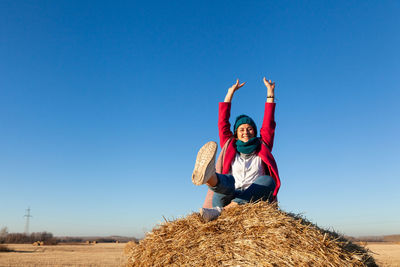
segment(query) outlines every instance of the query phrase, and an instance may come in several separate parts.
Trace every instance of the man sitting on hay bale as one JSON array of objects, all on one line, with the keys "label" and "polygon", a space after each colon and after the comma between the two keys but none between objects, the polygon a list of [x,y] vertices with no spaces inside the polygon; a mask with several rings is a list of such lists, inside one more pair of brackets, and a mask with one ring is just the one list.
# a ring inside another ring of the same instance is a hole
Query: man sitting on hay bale
[{"label": "man sitting on hay bale", "polygon": [[267,100],[265,104],[264,118],[259,137],[257,137],[257,127],[253,120],[247,115],[241,115],[237,117],[233,127],[232,133],[229,122],[232,97],[237,90],[245,84],[238,81],[228,89],[224,102],[219,103],[219,115],[218,124],[220,143],[222,150],[215,164],[217,146],[216,142],[208,142],[199,150],[192,176],[192,180],[195,185],[207,184],[209,188],[205,202],[200,211],[201,216],[207,221],[217,218],[223,210],[239,205],[260,200],[272,202],[276,200],[277,194],[281,184],[276,163],[271,151],[273,146],[275,127],[274,113],[275,109],[274,96],[275,82],[269,81],[264,77],[263,81],[267,89]]}]

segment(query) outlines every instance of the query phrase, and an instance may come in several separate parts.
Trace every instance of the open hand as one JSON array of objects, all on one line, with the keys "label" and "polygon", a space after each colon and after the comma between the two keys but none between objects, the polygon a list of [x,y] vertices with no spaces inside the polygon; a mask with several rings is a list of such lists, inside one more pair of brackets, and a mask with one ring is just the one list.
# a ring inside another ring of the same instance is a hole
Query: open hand
[{"label": "open hand", "polygon": [[275,82],[272,82],[270,79],[269,81],[264,77],[263,79],[264,83],[267,88],[268,92],[267,90],[267,96],[270,97],[274,97]]},{"label": "open hand", "polygon": [[241,83],[240,85],[239,80],[238,78],[237,81],[233,86],[228,89],[228,91],[231,91],[233,93],[243,86],[246,82]]},{"label": "open hand", "polygon": [[239,79],[237,79],[237,81],[234,85],[229,88],[225,98],[224,102],[231,102],[232,100],[232,98],[235,92],[236,91],[240,88],[245,84],[245,82],[240,84],[239,81]]}]

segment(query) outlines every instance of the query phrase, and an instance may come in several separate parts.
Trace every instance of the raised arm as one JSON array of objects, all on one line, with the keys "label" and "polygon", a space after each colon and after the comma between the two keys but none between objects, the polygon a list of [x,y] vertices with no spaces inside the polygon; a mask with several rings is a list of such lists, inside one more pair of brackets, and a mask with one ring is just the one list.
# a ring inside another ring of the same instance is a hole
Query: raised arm
[{"label": "raised arm", "polygon": [[274,138],[276,123],[274,119],[275,106],[274,99],[274,95],[275,83],[270,80],[269,81],[264,77],[263,79],[264,83],[267,88],[267,100],[265,104],[265,108],[263,122],[262,127],[260,130],[260,134],[262,139],[266,144],[270,150],[272,150]]},{"label": "raised arm", "polygon": [[233,135],[230,128],[231,126],[229,120],[230,117],[231,103],[234,93],[246,83],[239,83],[239,79],[237,81],[234,85],[229,88],[224,101],[219,103],[219,109],[218,126],[220,141],[220,146],[223,147],[226,141],[230,139]]}]

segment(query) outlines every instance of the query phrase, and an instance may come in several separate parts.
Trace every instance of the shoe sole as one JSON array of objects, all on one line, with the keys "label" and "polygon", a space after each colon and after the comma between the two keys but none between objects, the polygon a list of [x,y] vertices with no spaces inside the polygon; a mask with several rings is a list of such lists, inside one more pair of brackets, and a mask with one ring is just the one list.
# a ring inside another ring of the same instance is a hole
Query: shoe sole
[{"label": "shoe sole", "polygon": [[206,143],[199,151],[197,155],[196,161],[192,176],[192,182],[196,185],[201,185],[207,183],[206,179],[210,177],[206,177],[206,173],[211,169],[208,168],[215,168],[215,166],[210,166],[214,164],[215,164],[215,157],[217,150],[217,145],[215,142],[211,141],[211,142]]},{"label": "shoe sole", "polygon": [[204,211],[204,209],[202,208],[200,208],[199,211],[200,216],[203,217]]}]

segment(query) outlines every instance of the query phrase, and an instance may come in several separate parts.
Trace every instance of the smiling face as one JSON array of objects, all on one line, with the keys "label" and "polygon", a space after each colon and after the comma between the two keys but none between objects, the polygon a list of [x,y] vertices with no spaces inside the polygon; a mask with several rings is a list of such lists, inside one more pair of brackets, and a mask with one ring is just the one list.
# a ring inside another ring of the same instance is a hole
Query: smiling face
[{"label": "smiling face", "polygon": [[255,137],[255,132],[253,127],[249,124],[241,124],[237,129],[237,136],[238,140],[242,141],[243,142],[248,142],[251,138]]}]

